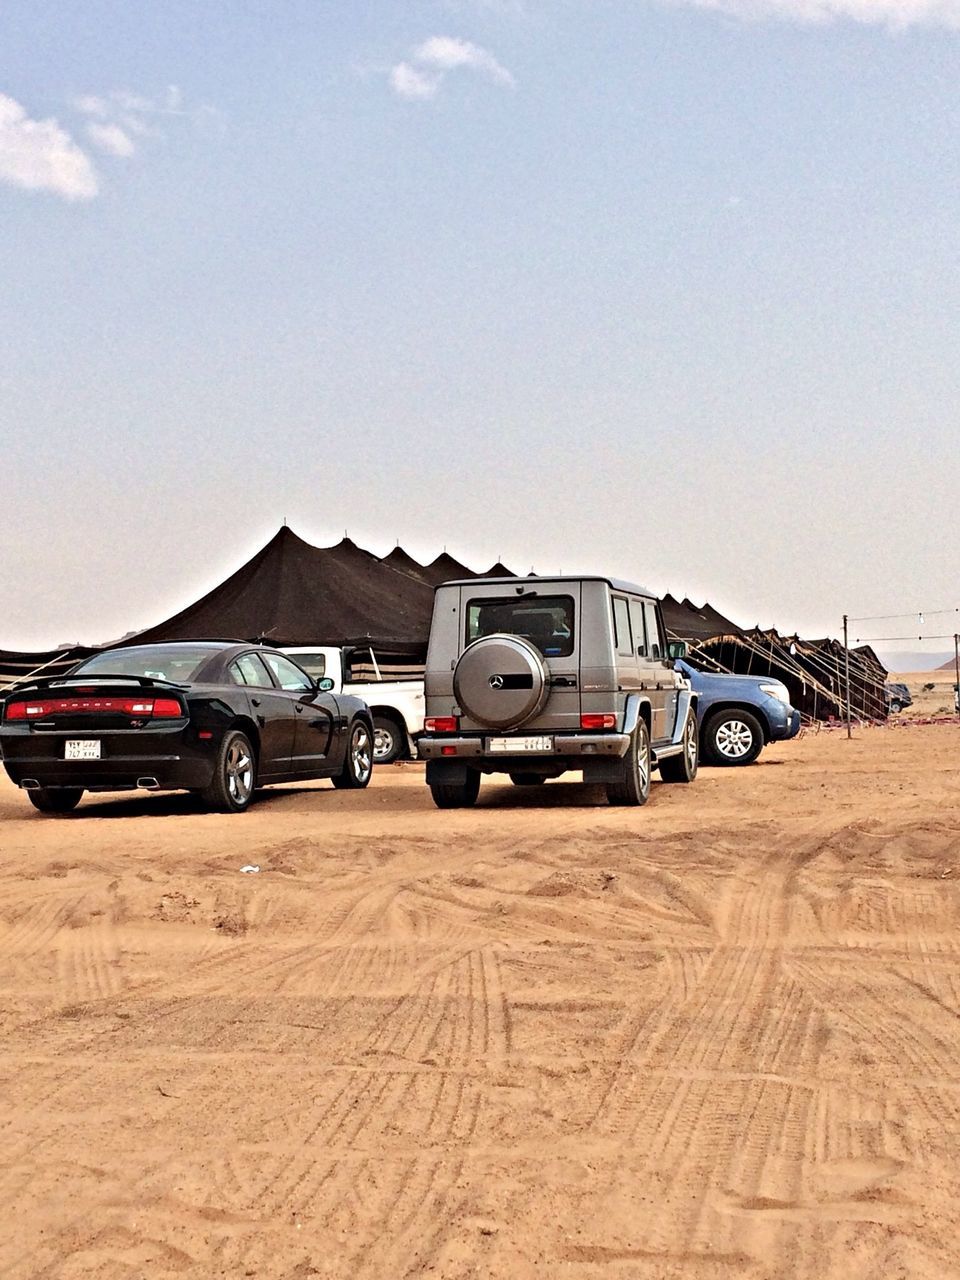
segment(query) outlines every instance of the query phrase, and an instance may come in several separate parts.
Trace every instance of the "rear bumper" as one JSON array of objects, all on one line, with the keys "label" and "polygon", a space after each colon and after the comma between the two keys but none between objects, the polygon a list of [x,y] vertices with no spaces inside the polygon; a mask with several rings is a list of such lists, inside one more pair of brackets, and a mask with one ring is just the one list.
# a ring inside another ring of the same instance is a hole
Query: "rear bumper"
[{"label": "rear bumper", "polygon": [[[79,787],[85,790],[121,790],[141,787],[146,779],[158,789],[191,789],[206,787],[212,779],[216,753],[213,743],[201,746],[185,741],[185,731],[179,727],[173,730],[137,734],[135,743],[130,733],[55,732],[5,731],[0,737],[3,765],[11,781],[20,787],[26,780],[45,788]],[[70,738],[99,739],[103,756],[96,760],[68,760],[64,758],[65,741]]]},{"label": "rear bumper", "polygon": [[[417,742],[419,758],[425,760],[450,760],[455,759],[481,761],[488,766],[496,763],[505,772],[522,770],[524,764],[531,764],[538,761],[582,761],[584,757],[623,757],[628,749],[631,736],[623,733],[594,733],[582,734],[555,733],[541,735],[553,739],[553,749],[510,755],[501,751],[490,751],[488,736],[469,737],[452,735],[432,736],[422,735]],[[515,736],[526,738],[529,734]]]}]

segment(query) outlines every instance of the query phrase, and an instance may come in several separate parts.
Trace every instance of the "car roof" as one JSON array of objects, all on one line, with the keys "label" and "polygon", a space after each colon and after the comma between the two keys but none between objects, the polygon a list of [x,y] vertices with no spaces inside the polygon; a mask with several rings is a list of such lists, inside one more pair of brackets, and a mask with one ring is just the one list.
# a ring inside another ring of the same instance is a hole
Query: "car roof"
[{"label": "car roof", "polygon": [[99,652],[121,652],[125,650],[165,649],[189,646],[202,649],[208,649],[212,652],[227,650],[231,648],[246,647],[262,648],[256,642],[233,639],[183,639],[139,644],[133,643],[111,646]]},{"label": "car roof", "polygon": [[447,586],[472,587],[488,585],[535,586],[548,586],[555,583],[569,583],[591,581],[599,581],[607,584],[615,590],[646,597],[657,600],[657,594],[637,584],[621,579],[604,575],[584,574],[580,575],[566,575],[522,577],[487,577],[452,580],[439,584],[436,589]]}]

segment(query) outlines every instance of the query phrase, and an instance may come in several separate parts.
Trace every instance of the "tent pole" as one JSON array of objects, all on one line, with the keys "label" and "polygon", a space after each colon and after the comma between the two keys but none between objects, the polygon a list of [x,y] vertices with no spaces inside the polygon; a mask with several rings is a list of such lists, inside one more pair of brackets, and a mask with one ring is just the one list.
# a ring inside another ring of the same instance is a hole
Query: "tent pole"
[{"label": "tent pole", "polygon": [[955,633],[954,637],[955,645],[955,693],[956,697],[955,704],[958,716],[960,716],[960,634]]},{"label": "tent pole", "polygon": [[843,619],[845,675],[846,726],[848,740],[852,738],[850,696],[850,661],[848,635],[848,615],[844,614]]}]

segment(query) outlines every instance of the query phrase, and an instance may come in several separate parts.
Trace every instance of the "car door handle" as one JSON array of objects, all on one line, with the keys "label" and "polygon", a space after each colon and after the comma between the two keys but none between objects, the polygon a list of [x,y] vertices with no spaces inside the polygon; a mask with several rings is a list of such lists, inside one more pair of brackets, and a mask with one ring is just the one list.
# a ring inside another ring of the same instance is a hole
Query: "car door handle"
[{"label": "car door handle", "polygon": [[295,704],[295,709],[298,715],[303,712],[303,705],[298,703],[299,704]]},{"label": "car door handle", "polygon": [[257,698],[251,698],[251,702],[254,707],[259,707],[261,704],[261,700]]}]

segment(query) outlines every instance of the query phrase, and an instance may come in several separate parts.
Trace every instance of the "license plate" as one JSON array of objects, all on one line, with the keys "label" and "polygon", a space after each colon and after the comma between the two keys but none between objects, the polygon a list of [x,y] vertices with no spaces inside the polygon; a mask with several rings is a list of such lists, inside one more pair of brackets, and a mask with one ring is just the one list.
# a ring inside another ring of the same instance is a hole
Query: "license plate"
[{"label": "license plate", "polygon": [[491,738],[488,742],[488,748],[491,753],[518,754],[551,752],[554,747],[553,737],[547,736],[528,736],[526,737],[500,738]]},{"label": "license plate", "polygon": [[88,760],[101,758],[101,744],[99,740],[65,740],[65,760]]}]

